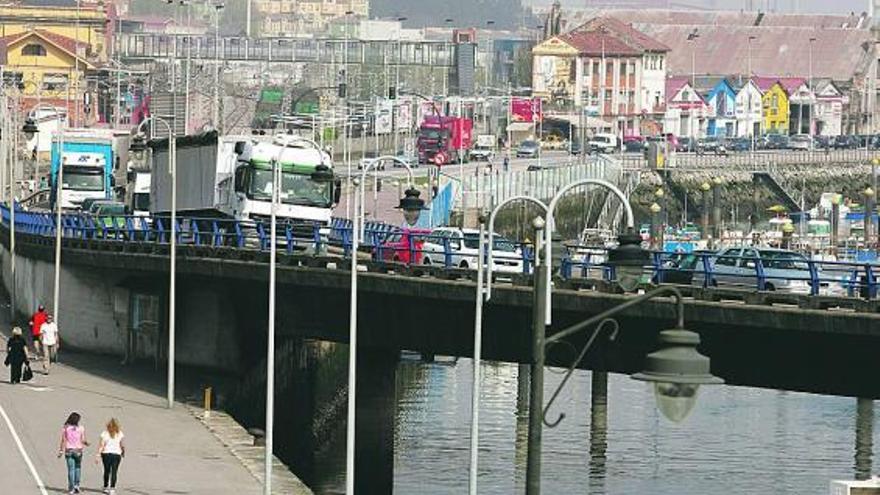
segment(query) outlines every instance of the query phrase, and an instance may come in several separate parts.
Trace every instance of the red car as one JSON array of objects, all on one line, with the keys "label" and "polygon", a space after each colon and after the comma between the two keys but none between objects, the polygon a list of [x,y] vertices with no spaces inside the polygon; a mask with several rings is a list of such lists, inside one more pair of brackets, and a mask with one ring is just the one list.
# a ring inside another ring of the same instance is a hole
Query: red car
[{"label": "red car", "polygon": [[374,253],[376,257],[383,261],[389,261],[407,264],[421,264],[425,237],[430,234],[431,230],[421,229],[404,229],[389,234],[382,243],[380,247],[375,249]]}]

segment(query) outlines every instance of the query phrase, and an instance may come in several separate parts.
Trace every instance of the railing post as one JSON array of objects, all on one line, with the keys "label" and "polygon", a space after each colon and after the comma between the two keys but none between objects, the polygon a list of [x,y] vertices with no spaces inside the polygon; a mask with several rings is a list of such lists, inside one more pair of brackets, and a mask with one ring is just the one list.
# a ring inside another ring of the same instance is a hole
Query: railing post
[{"label": "railing post", "polygon": [[213,234],[212,239],[212,245],[216,247],[223,244],[222,240],[222,235],[217,221],[213,219],[212,224],[212,230]]},{"label": "railing post", "polygon": [[815,261],[809,259],[808,263],[810,278],[811,291],[811,295],[815,296],[819,294],[820,284],[818,270],[816,266]]},{"label": "railing post", "polygon": [[759,257],[755,259],[755,268],[757,280],[757,288],[760,292],[766,290],[766,278],[762,261]]},{"label": "railing post", "polygon": [[876,297],[876,293],[877,289],[875,277],[870,264],[866,263],[865,266],[866,279],[867,293],[867,299],[873,299]]},{"label": "railing post", "polygon": [[665,272],[662,266],[663,259],[662,261],[663,252],[652,252],[652,258],[654,273],[654,278],[658,284],[664,283],[664,278]]},{"label": "railing post", "polygon": [[448,269],[451,265],[451,252],[450,241],[448,237],[443,237],[444,261],[444,267]]},{"label": "railing post", "polygon": [[288,223],[285,227],[286,249],[288,255],[292,255],[295,244],[292,228],[292,226]]},{"label": "railing post", "polygon": [[710,287],[710,280],[712,276],[712,267],[707,254],[700,254],[701,261],[703,269],[703,278],[704,276],[703,285],[704,289]]}]

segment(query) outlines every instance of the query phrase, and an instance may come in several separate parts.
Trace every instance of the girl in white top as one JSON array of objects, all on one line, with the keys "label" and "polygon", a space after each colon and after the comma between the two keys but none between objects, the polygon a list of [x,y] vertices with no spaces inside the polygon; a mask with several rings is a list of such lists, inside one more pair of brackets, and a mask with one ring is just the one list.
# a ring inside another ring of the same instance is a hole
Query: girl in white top
[{"label": "girl in white top", "polygon": [[117,474],[120,463],[125,454],[124,435],[117,420],[112,417],[107,424],[105,430],[101,433],[96,462],[100,459],[102,461],[104,470],[103,475],[103,483],[104,489],[103,493],[108,494],[115,495],[115,487],[117,480]]}]

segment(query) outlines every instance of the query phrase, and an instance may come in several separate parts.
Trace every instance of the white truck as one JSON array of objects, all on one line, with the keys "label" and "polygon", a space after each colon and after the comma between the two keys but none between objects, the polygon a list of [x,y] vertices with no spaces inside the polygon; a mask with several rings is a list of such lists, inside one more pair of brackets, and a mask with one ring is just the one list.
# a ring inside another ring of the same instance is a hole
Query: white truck
[{"label": "white truck", "polygon": [[469,159],[476,161],[486,161],[491,160],[494,156],[496,139],[494,135],[478,135],[476,141],[475,146],[469,151]]},{"label": "white truck", "polygon": [[[448,241],[451,266],[466,269],[476,269],[479,250],[479,231],[475,229],[463,229],[447,227],[433,229],[426,239],[423,247],[422,264],[427,265],[444,265],[446,261],[445,245]],[[523,273],[523,262],[521,250],[511,241],[495,233],[493,245],[493,264],[492,271],[496,272],[517,273]]]},{"label": "white truck", "polygon": [[[281,170],[281,201],[276,210],[277,222],[293,227],[294,236],[301,238],[312,238],[316,224],[324,236],[328,235],[333,205],[338,201],[339,190],[334,182],[315,181],[312,174],[323,164],[333,170],[330,156],[303,139],[290,135],[278,136],[267,142],[241,136],[218,136],[215,131],[206,134],[177,138],[177,210],[179,215],[202,218],[223,218],[243,221],[243,227],[255,226],[256,222],[265,222],[270,218],[273,181],[273,163],[277,162]],[[150,210],[153,215],[165,216],[170,212],[171,177],[169,173],[168,139],[150,142],[153,152],[150,194]]]},{"label": "white truck", "polygon": [[132,170],[128,172],[128,179],[125,192],[125,205],[132,214],[136,216],[148,216],[150,213],[150,199],[151,173],[147,170]]}]

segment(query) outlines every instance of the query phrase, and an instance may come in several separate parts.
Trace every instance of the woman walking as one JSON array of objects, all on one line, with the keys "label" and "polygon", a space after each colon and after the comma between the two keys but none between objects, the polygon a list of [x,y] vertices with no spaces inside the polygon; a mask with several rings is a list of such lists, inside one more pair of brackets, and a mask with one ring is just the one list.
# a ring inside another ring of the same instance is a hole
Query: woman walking
[{"label": "woman walking", "polygon": [[115,488],[117,480],[117,474],[120,463],[125,454],[125,447],[123,441],[124,435],[117,420],[114,417],[107,423],[105,431],[101,433],[96,464],[99,458],[103,464],[103,484],[104,488],[103,493],[111,495],[115,495]]},{"label": "woman walking", "polygon": [[80,487],[82,458],[84,447],[89,445],[85,435],[85,428],[80,425],[81,416],[77,412],[72,412],[64,424],[61,435],[61,440],[59,448],[58,457],[64,456],[66,462],[68,478],[68,494],[81,494]]},{"label": "woman walking", "polygon": [[10,383],[15,384],[21,382],[22,371],[22,367],[29,359],[26,340],[22,337],[22,329],[19,327],[14,327],[12,331],[12,335],[7,341],[7,352],[5,360],[5,364],[10,366]]}]

